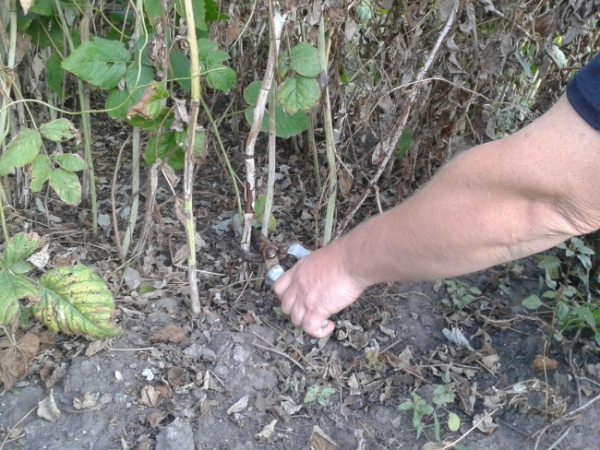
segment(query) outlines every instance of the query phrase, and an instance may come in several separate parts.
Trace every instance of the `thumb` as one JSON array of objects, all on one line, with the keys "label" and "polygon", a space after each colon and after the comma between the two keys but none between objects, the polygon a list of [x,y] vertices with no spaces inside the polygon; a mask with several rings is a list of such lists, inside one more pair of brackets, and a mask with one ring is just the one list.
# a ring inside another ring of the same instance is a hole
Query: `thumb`
[{"label": "thumb", "polygon": [[334,331],[335,327],[334,323],[330,320],[325,319],[320,321],[308,320],[306,324],[305,323],[303,327],[305,331],[310,335],[316,338],[321,338],[325,337],[329,335]]}]

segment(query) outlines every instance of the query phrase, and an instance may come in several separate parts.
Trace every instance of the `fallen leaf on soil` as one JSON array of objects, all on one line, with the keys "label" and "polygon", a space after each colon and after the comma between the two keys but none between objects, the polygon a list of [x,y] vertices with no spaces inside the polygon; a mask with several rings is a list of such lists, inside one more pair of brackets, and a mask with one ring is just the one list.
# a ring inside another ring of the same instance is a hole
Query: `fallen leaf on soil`
[{"label": "fallen leaf on soil", "polygon": [[160,394],[153,386],[147,385],[142,390],[140,394],[140,404],[147,406],[154,407],[158,406]]},{"label": "fallen leaf on soil", "polygon": [[558,365],[557,361],[542,355],[536,355],[530,367],[536,372],[540,372],[551,371],[556,369]]},{"label": "fallen leaf on soil", "polygon": [[147,415],[146,419],[150,425],[153,430],[167,415],[167,413],[160,411],[156,410]]},{"label": "fallen leaf on soil", "polygon": [[88,357],[95,355],[106,347],[106,341],[104,340],[94,340],[87,348],[85,354]]},{"label": "fallen leaf on soil", "polygon": [[486,410],[483,413],[475,415],[473,418],[473,423],[476,427],[479,430],[483,433],[489,435],[496,429],[498,425],[493,422],[493,416],[484,417],[489,414]]},{"label": "fallen leaf on soil", "polygon": [[338,450],[338,445],[319,427],[315,425],[313,428],[313,431],[307,445],[312,450]]},{"label": "fallen leaf on soil", "polygon": [[17,342],[16,346],[12,346],[0,351],[0,382],[2,382],[7,390],[11,388],[17,379],[21,377],[26,373],[38,351],[39,347],[39,340],[37,336],[28,332]]},{"label": "fallen leaf on soil", "polygon": [[82,397],[78,398],[74,398],[73,403],[74,408],[78,410],[95,408],[98,404],[99,399],[100,397],[100,393],[92,393],[86,392]]},{"label": "fallen leaf on soil", "polygon": [[499,366],[500,357],[498,355],[494,354],[492,355],[486,356],[481,359],[482,364],[486,367],[493,373],[494,373],[498,370]]},{"label": "fallen leaf on soil", "polygon": [[265,441],[269,439],[274,432],[276,423],[277,423],[277,419],[274,419],[272,422],[265,426],[261,432],[255,435],[256,438],[262,441]]},{"label": "fallen leaf on soil", "polygon": [[164,385],[160,384],[162,385],[157,385],[155,388],[158,393],[163,397],[169,399],[173,397],[172,391],[168,386]]},{"label": "fallen leaf on soil", "polygon": [[247,407],[248,403],[249,397],[250,396],[246,395],[241,398],[227,410],[227,414],[230,415],[233,413],[237,413],[243,410]]},{"label": "fallen leaf on soil", "polygon": [[162,342],[166,342],[179,343],[185,339],[185,332],[182,327],[176,324],[171,324],[166,326],[160,330],[156,332],[149,337],[149,341],[153,343]]},{"label": "fallen leaf on soil", "polygon": [[61,416],[61,412],[58,408],[55,402],[53,395],[53,391],[51,388],[49,396],[45,399],[39,402],[37,412],[38,417],[42,418],[51,422],[56,422]]},{"label": "fallen leaf on soil", "polygon": [[187,376],[186,378],[187,373],[184,369],[177,367],[173,367],[168,370],[167,379],[171,386],[176,387],[184,385],[186,382]]}]

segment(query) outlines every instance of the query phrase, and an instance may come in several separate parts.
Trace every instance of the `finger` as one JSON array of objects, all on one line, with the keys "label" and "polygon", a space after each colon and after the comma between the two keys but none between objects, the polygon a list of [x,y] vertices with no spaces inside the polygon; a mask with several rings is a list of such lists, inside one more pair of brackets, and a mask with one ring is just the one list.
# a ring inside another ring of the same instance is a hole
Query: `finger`
[{"label": "finger", "polygon": [[315,325],[312,322],[304,324],[304,329],[307,333],[316,338],[322,338],[332,333],[335,328],[334,323],[330,320],[324,320],[320,323],[316,325],[318,325],[315,329]]},{"label": "finger", "polygon": [[290,275],[290,271],[286,272],[277,279],[273,285],[273,289],[276,295],[281,299],[289,287],[292,279]]}]

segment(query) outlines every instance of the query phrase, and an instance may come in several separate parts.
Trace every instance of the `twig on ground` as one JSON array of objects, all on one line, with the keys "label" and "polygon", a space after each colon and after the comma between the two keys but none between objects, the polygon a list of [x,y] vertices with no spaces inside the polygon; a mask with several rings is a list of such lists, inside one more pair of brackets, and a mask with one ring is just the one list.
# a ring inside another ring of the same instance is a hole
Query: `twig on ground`
[{"label": "twig on ground", "polygon": [[305,369],[296,361],[288,355],[283,352],[277,350],[273,348],[266,347],[256,343],[251,343],[255,346],[264,350],[269,351],[284,357],[291,361],[294,364],[298,367],[305,373]]}]

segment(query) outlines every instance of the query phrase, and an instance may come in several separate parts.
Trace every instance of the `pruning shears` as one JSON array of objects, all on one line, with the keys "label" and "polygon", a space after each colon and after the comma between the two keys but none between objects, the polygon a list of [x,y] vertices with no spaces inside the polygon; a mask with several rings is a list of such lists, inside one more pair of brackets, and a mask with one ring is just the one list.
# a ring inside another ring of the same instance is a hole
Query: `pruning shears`
[{"label": "pruning shears", "polygon": [[243,260],[249,262],[264,263],[267,269],[267,279],[273,283],[296,263],[300,259],[312,253],[299,243],[293,243],[290,245],[273,242],[263,236],[257,230],[253,230],[251,240],[251,247],[253,251],[246,251],[236,246],[238,252]]}]

